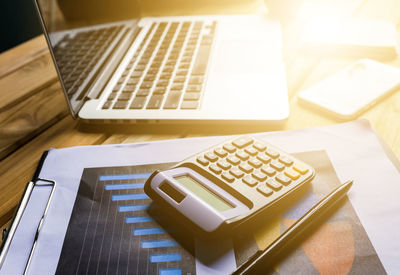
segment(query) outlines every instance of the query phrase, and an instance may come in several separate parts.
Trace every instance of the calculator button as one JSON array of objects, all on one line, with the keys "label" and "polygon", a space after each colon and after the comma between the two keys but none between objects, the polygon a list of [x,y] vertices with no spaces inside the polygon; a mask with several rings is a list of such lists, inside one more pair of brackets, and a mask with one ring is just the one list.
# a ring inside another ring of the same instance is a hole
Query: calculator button
[{"label": "calculator button", "polygon": [[252,176],[248,175],[246,176],[242,179],[243,181],[243,182],[252,187],[256,185],[259,182],[252,177]]},{"label": "calculator button", "polygon": [[255,142],[253,145],[253,147],[260,151],[264,151],[266,148],[266,146],[259,142]]},{"label": "calculator button", "polygon": [[274,169],[268,166],[263,166],[261,169],[261,171],[269,176],[273,176],[276,172]]},{"label": "calculator button", "polygon": [[300,174],[291,168],[289,168],[285,170],[284,174],[289,177],[293,180],[295,180],[299,178],[300,176]]},{"label": "calculator button", "polygon": [[285,185],[288,185],[291,181],[292,180],[288,177],[282,174],[279,174],[279,175],[275,177],[277,181]]},{"label": "calculator button", "polygon": [[304,174],[308,172],[309,170],[308,168],[301,164],[297,163],[295,165],[294,163],[293,169],[302,174]]},{"label": "calculator button", "polygon": [[270,149],[267,149],[265,153],[272,158],[276,158],[279,157],[279,153],[274,150]]},{"label": "calculator button", "polygon": [[257,191],[258,191],[264,195],[267,196],[269,196],[273,194],[273,191],[264,183],[260,183],[257,187]]},{"label": "calculator button", "polygon": [[235,179],[232,175],[227,172],[223,172],[225,173],[221,173],[223,174],[221,175],[223,179],[230,183],[232,183]]},{"label": "calculator button", "polygon": [[253,142],[253,139],[249,137],[242,137],[232,142],[233,145],[240,149],[241,149],[249,145]]},{"label": "calculator button", "polygon": [[251,173],[253,170],[253,166],[252,168],[249,164],[245,163],[241,163],[243,164],[239,165],[239,167],[243,172],[247,173]]},{"label": "calculator button", "polygon": [[248,148],[247,149],[246,147],[245,152],[252,156],[255,156],[258,152],[255,148],[251,147]]},{"label": "calculator button", "polygon": [[281,163],[275,160],[271,162],[270,165],[270,166],[276,170],[281,171],[286,167]]},{"label": "calculator button", "polygon": [[289,166],[293,164],[293,162],[290,158],[283,156],[282,155],[279,159],[279,161],[287,166]]},{"label": "calculator button", "polygon": [[254,158],[254,159],[249,160],[248,163],[255,168],[257,168],[261,167],[263,163],[259,160]]},{"label": "calculator button", "polygon": [[263,173],[259,171],[255,171],[252,175],[254,178],[260,181],[264,181],[267,177],[268,176]]},{"label": "calculator button", "polygon": [[198,162],[203,165],[205,166],[209,164],[209,161],[203,157],[202,156],[198,156],[200,157],[197,157],[197,162]]},{"label": "calculator button", "polygon": [[244,161],[248,159],[249,157],[250,156],[246,153],[242,151],[238,151],[236,154],[237,157]]},{"label": "calculator button", "polygon": [[244,174],[241,170],[235,167],[236,168],[233,168],[230,170],[229,171],[231,174],[237,178],[239,178],[243,176]]},{"label": "calculator button", "polygon": [[203,156],[210,161],[213,162],[215,162],[218,158],[216,155],[210,152],[207,153]]},{"label": "calculator button", "polygon": [[231,144],[225,144],[223,147],[223,149],[230,153],[234,153],[236,151],[236,147],[235,147]]},{"label": "calculator button", "polygon": [[221,148],[217,148],[219,149],[215,149],[214,152],[216,155],[223,158],[224,157],[227,155],[227,152]]},{"label": "calculator button", "polygon": [[217,174],[220,174],[222,171],[222,169],[216,165],[215,164],[211,164],[209,167],[210,170]]},{"label": "calculator button", "polygon": [[229,169],[231,167],[231,163],[230,165],[227,161],[223,160],[221,160],[217,162],[217,165],[221,168],[225,170]]},{"label": "calculator button", "polygon": [[266,163],[270,162],[271,158],[269,156],[261,154],[260,153],[257,157],[257,159],[258,159],[264,163],[266,164]]},{"label": "calculator button", "polygon": [[240,159],[235,156],[229,156],[228,158],[227,156],[227,161],[234,165],[238,165],[240,163]]},{"label": "calculator button", "polygon": [[274,180],[275,179],[269,178],[266,182],[268,186],[274,190],[275,191],[277,191],[281,189],[282,187],[282,185]]}]

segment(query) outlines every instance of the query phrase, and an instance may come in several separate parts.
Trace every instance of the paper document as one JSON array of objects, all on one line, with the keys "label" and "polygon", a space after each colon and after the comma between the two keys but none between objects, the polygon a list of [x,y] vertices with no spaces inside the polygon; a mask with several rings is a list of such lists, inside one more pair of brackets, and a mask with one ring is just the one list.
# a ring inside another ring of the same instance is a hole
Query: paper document
[{"label": "paper document", "polygon": [[[208,243],[199,239],[181,240],[147,214],[151,201],[143,191],[143,183],[153,170],[167,167],[229,138],[225,137],[194,138],[120,145],[88,146],[50,150],[39,176],[55,180],[57,185],[29,267],[28,274],[95,274],[99,273],[128,274],[144,273],[153,274],[228,274],[256,251],[265,247],[333,188],[346,180],[354,179],[354,184],[349,193],[349,201],[331,217],[307,240],[271,272],[278,274],[290,274],[302,270],[306,273],[323,273],[334,270],[341,274],[352,273],[381,273],[400,274],[400,237],[397,232],[400,227],[400,203],[398,196],[400,189],[400,173],[387,155],[378,138],[365,120],[331,126],[283,132],[262,133],[255,136],[279,147],[312,165],[317,173],[309,191],[291,208],[284,211],[273,220],[267,220],[259,228],[230,240],[222,240],[218,243]],[[0,274],[21,274],[25,266],[12,259],[26,259],[33,245],[25,240],[33,239],[37,228],[24,216],[22,222],[28,226],[19,226]],[[40,196],[32,196],[29,203],[31,216],[43,210]]]}]

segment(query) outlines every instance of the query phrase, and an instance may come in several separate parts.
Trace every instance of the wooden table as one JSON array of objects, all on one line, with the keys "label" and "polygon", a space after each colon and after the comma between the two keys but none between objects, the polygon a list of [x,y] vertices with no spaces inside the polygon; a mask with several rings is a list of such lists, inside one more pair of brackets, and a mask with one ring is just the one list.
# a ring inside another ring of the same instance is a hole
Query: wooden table
[{"label": "wooden table", "polygon": [[[0,225],[6,225],[12,217],[25,185],[31,178],[42,152],[50,148],[57,148],[80,145],[123,143],[198,136],[295,129],[332,124],[336,121],[299,105],[296,96],[298,92],[355,61],[357,59],[320,57],[303,55],[298,48],[298,25],[294,22],[284,22],[284,49],[291,114],[287,122],[278,128],[272,128],[266,125],[260,125],[253,127],[219,127],[189,126],[125,125],[121,127],[98,127],[84,124],[71,118],[44,38],[40,36],[29,41],[0,55]],[[376,130],[393,150],[396,156],[400,158],[400,92],[396,92],[360,117],[368,119]],[[388,20],[400,24],[400,0],[334,0],[340,14],[361,18]],[[400,67],[400,58],[385,63]]]}]

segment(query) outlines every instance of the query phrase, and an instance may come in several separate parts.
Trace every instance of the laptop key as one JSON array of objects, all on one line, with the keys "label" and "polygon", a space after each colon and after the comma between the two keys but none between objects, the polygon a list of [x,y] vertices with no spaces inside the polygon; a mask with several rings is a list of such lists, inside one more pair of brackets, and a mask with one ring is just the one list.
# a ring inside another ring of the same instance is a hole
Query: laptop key
[{"label": "laptop key", "polygon": [[148,89],[139,89],[136,94],[138,96],[148,96],[150,92],[150,90]]},{"label": "laptop key", "polygon": [[128,101],[118,101],[114,104],[113,109],[125,109],[127,107]]},{"label": "laptop key", "polygon": [[199,100],[200,96],[200,94],[199,93],[195,93],[189,92],[190,93],[185,93],[184,98],[184,100],[192,101],[191,100],[195,101]]},{"label": "laptop key", "polygon": [[171,88],[171,90],[179,90],[179,91],[183,90],[184,85],[182,84],[176,84],[174,83]]},{"label": "laptop key", "polygon": [[164,105],[164,109],[177,109],[180,101],[180,98],[182,94],[180,91],[170,91],[170,92],[167,97],[166,101]]},{"label": "laptop key", "polygon": [[188,85],[187,90],[186,88],[186,92],[190,92],[197,93],[201,92],[202,86],[198,85]]},{"label": "laptop key", "polygon": [[153,85],[153,83],[151,82],[143,82],[140,87],[142,89],[150,89]]},{"label": "laptop key", "polygon": [[199,102],[197,101],[183,101],[181,107],[181,109],[197,109],[199,105]]},{"label": "laptop key", "polygon": [[169,81],[164,80],[160,80],[158,81],[156,86],[159,87],[167,87],[169,83]]},{"label": "laptop key", "polygon": [[145,97],[135,97],[135,98],[129,108],[132,109],[141,109],[143,108],[147,98]]},{"label": "laptop key", "polygon": [[193,85],[194,83],[194,85],[198,84],[202,84],[204,80],[204,78],[199,76],[194,77],[192,76],[189,81],[189,84]]},{"label": "laptop key", "polygon": [[192,75],[204,75],[206,72],[208,61],[211,49],[211,45],[205,45],[201,44],[199,48],[192,71]]},{"label": "laptop key", "polygon": [[164,96],[162,95],[152,95],[152,96],[149,101],[147,105],[147,109],[159,109],[161,106]]},{"label": "laptop key", "polygon": [[128,101],[130,99],[131,95],[132,94],[127,93],[123,93],[118,97],[118,101]]},{"label": "laptop key", "polygon": [[113,92],[108,96],[108,100],[112,100],[116,98],[117,93]]},{"label": "laptop key", "polygon": [[102,107],[102,109],[109,109],[111,107],[112,101],[106,101]]},{"label": "laptop key", "polygon": [[161,95],[166,93],[167,89],[166,91],[166,88],[160,87],[156,87],[153,92],[153,94],[161,94]]}]

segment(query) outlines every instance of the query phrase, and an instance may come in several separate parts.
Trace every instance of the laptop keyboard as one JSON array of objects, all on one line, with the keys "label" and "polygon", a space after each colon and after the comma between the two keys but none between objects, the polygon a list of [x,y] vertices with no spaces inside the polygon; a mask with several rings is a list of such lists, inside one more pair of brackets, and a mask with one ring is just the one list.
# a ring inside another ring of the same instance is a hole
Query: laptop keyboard
[{"label": "laptop keyboard", "polygon": [[208,23],[202,21],[166,22],[153,23],[141,44],[103,105],[101,109],[198,109],[201,101],[207,66],[217,22],[213,21]]},{"label": "laptop keyboard", "polygon": [[117,35],[124,26],[113,26],[111,27],[100,28],[93,30],[83,31],[78,33],[72,38],[70,34],[66,34],[54,48],[54,52],[58,67],[60,71],[67,93],[70,98],[74,95],[105,52]]}]

